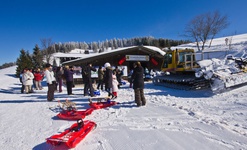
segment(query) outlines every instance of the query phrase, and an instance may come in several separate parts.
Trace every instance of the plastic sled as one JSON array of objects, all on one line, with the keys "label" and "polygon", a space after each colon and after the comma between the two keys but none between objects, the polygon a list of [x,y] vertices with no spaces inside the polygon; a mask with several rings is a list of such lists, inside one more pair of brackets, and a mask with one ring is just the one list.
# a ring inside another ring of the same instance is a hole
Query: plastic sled
[{"label": "plastic sled", "polygon": [[73,109],[71,110],[64,110],[57,115],[58,118],[65,120],[76,120],[85,118],[86,116],[91,114],[93,111],[94,110],[96,109],[93,108],[89,108],[84,111],[78,111]]},{"label": "plastic sled", "polygon": [[98,109],[104,108],[116,105],[118,103],[115,101],[111,101],[109,98],[107,101],[101,102],[103,101],[99,102],[90,102],[89,104],[91,108]]},{"label": "plastic sled", "polygon": [[67,129],[63,132],[59,134],[54,135],[46,139],[46,141],[49,145],[50,144],[54,146],[57,146],[63,143],[67,145],[70,148],[72,148],[76,147],[77,144],[86,137],[86,135],[96,127],[96,123],[95,123],[91,121],[84,121],[81,119],[76,122],[78,123],[74,123],[69,129]]}]

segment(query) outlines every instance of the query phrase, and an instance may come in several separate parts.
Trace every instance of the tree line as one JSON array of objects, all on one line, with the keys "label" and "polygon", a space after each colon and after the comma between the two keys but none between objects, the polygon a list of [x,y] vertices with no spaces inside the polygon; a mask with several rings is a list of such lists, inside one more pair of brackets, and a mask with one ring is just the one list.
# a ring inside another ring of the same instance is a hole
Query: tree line
[{"label": "tree line", "polygon": [[52,45],[55,52],[60,52],[67,53],[74,49],[81,49],[88,50],[92,50],[95,52],[103,52],[107,50],[111,49],[111,50],[120,48],[124,47],[135,46],[143,45],[148,46],[155,46],[160,48],[176,46],[182,44],[189,43],[192,41],[186,40],[178,40],[166,39],[162,38],[156,39],[155,38],[150,36],[151,37],[139,37],[128,39],[116,39],[116,38],[109,40],[94,42],[87,43],[85,42],[73,42],[57,43]]}]

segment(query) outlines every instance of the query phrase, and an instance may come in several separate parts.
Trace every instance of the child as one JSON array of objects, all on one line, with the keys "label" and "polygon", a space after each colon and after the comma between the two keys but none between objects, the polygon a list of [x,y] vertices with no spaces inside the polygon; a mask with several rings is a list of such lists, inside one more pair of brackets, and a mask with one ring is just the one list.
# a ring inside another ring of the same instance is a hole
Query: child
[{"label": "child", "polygon": [[113,99],[117,98],[117,94],[119,82],[118,82],[116,77],[116,73],[114,70],[112,77],[112,94],[114,95],[113,98]]}]

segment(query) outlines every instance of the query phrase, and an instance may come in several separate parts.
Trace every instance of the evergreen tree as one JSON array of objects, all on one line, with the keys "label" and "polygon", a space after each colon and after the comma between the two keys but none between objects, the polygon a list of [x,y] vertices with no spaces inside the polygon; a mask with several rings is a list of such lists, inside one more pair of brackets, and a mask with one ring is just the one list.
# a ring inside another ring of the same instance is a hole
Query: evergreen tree
[{"label": "evergreen tree", "polygon": [[16,63],[17,67],[16,71],[16,75],[18,78],[23,69],[28,68],[32,68],[33,66],[32,60],[30,54],[29,56],[29,52],[24,50],[23,48],[21,51],[20,49],[20,55],[18,59],[17,57],[17,61]]},{"label": "evergreen tree", "polygon": [[92,44],[92,48],[95,53],[98,51],[98,47],[96,42],[93,42]]},{"label": "evergreen tree", "polygon": [[40,49],[37,44],[36,44],[34,49],[32,58],[33,62],[35,68],[41,68],[43,65],[43,57],[41,53]]},{"label": "evergreen tree", "polygon": [[112,42],[113,42],[113,49],[117,49],[118,47],[117,41],[115,37]]},{"label": "evergreen tree", "polygon": [[107,39],[104,43],[104,46],[106,50],[107,51],[109,47],[109,43]]}]

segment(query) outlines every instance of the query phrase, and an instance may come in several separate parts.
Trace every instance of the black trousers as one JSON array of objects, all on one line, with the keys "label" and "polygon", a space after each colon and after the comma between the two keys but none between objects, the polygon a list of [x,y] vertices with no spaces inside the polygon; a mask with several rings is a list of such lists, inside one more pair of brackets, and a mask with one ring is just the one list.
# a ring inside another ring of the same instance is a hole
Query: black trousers
[{"label": "black trousers", "polygon": [[[87,96],[90,92],[90,96],[93,97],[94,95],[94,90],[92,84],[92,82],[86,82],[84,85],[84,96]],[[89,93],[88,94],[88,92],[89,92]]]},{"label": "black trousers", "polygon": [[25,86],[22,84],[21,91],[21,93],[24,93]]},{"label": "black trousers", "polygon": [[54,83],[52,84],[47,84],[48,86],[47,99],[48,101],[52,101],[54,98],[54,93],[56,86],[56,84]]},{"label": "black trousers", "polygon": [[136,88],[138,89],[134,89],[135,97],[135,101],[137,105],[137,106],[141,106],[146,105],[146,100],[144,96],[144,89],[142,89]]},{"label": "black trousers", "polygon": [[103,80],[98,80],[98,84],[97,89],[101,88],[102,91],[103,89]]},{"label": "black trousers", "polygon": [[73,81],[66,81],[67,93],[69,95],[73,94],[72,93]]}]

